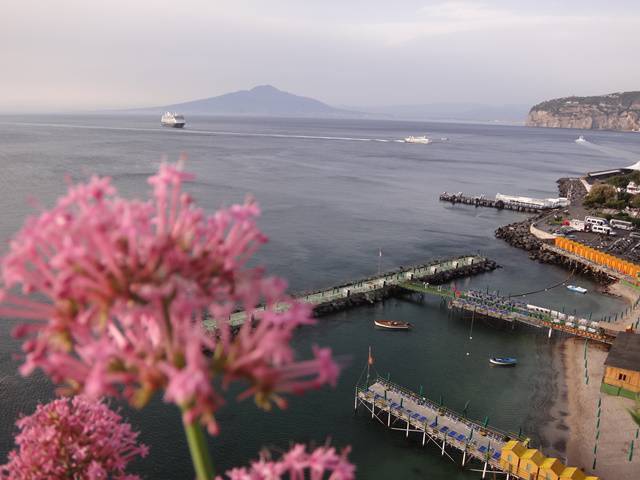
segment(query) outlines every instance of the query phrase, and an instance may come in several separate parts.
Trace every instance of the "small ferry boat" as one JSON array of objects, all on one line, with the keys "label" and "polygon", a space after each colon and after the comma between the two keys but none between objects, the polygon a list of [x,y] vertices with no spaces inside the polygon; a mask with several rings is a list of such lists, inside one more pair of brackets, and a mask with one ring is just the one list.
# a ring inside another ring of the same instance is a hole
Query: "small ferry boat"
[{"label": "small ferry boat", "polygon": [[176,113],[166,112],[161,116],[161,125],[163,126],[175,128],[183,128],[186,122],[185,123],[184,116]]},{"label": "small ferry boat", "polygon": [[374,325],[380,328],[392,330],[409,330],[412,325],[407,322],[387,320],[374,320]]},{"label": "small ferry boat", "polygon": [[492,357],[488,360],[492,365],[503,366],[515,366],[517,363],[517,359],[513,357]]},{"label": "small ferry boat", "polygon": [[404,142],[407,143],[424,144],[428,144],[432,142],[430,139],[425,136],[410,136],[405,138],[404,137]]},{"label": "small ferry boat", "polygon": [[586,142],[586,140],[581,134],[575,141],[575,143],[582,143]]},{"label": "small ferry boat", "polygon": [[567,289],[578,293],[585,294],[587,291],[587,289],[583,287],[572,285],[567,285]]}]

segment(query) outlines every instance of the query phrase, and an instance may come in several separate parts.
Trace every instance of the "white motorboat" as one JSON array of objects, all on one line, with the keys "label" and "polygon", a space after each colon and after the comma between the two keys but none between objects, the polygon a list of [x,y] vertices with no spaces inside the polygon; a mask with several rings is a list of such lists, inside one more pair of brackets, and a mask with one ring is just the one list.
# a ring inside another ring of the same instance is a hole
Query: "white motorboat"
[{"label": "white motorboat", "polygon": [[579,293],[584,294],[588,291],[586,288],[574,285],[567,285],[567,289]]},{"label": "white motorboat", "polygon": [[492,357],[488,360],[492,365],[503,366],[515,366],[517,363],[517,359],[513,357]]},{"label": "white motorboat", "polygon": [[575,143],[585,143],[586,141],[586,140],[581,134],[575,141]]},{"label": "white motorboat", "polygon": [[411,136],[404,138],[404,142],[407,143],[424,144],[428,144],[432,142],[432,140],[431,140],[425,136]]}]

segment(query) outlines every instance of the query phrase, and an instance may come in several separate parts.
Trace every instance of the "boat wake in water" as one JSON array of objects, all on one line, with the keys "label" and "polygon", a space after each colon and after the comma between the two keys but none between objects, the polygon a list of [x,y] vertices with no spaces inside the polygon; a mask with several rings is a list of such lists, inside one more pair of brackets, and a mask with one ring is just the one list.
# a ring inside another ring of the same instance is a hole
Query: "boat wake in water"
[{"label": "boat wake in water", "polygon": [[635,163],[639,160],[638,155],[632,152],[630,152],[611,147],[600,145],[580,137],[583,141],[575,141],[575,143],[584,147],[590,148],[600,152],[611,157],[624,159],[629,160]]},{"label": "boat wake in water", "polygon": [[[225,136],[256,137],[295,139],[329,140],[338,141],[380,142],[387,143],[392,141],[388,139],[329,136],[268,133],[250,132],[238,132],[224,131],[204,130],[184,129],[179,132],[173,133],[182,135],[186,134],[197,135]],[[166,134],[164,130],[157,128],[123,127],[92,125],[85,125],[58,123],[11,122],[10,125],[16,126],[65,128],[74,129],[89,129],[119,131],[129,131],[156,132]],[[0,122],[0,124],[10,124],[5,122]]]}]

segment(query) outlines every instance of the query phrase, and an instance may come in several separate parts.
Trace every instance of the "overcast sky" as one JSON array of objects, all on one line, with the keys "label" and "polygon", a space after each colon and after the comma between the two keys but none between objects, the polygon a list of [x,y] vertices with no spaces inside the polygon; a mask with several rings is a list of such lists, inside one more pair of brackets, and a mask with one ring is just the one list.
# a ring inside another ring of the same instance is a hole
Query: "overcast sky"
[{"label": "overcast sky", "polygon": [[383,0],[108,0],[4,0],[0,9],[0,111],[111,108],[160,105],[216,95],[267,83],[293,93],[314,97],[334,105],[365,106],[446,102],[469,102],[491,104],[533,104],[544,99],[573,94],[582,95],[640,89],[640,1],[566,0],[395,1]]}]

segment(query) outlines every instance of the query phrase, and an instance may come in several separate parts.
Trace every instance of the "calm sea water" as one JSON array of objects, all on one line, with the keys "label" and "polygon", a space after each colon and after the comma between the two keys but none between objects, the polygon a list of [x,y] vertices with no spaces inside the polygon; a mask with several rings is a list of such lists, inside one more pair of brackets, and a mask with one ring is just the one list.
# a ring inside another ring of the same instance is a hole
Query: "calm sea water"
[{"label": "calm sea water", "polygon": [[[278,119],[192,118],[184,131],[160,128],[156,117],[108,116],[28,116],[0,118],[0,237],[4,246],[32,209],[33,200],[48,206],[65,189],[65,176],[80,180],[93,173],[110,176],[125,196],[146,195],[146,177],[155,172],[162,158],[175,161],[182,152],[188,156],[188,169],[198,177],[189,188],[199,204],[210,210],[242,200],[249,192],[263,204],[261,226],[271,240],[257,258],[272,271],[289,279],[292,290],[314,288],[377,272],[379,248],[383,250],[383,269],[418,263],[437,257],[480,251],[502,264],[502,270],[457,282],[458,288],[489,288],[515,294],[554,284],[567,276],[567,271],[529,261],[526,255],[493,238],[495,227],[523,218],[521,214],[438,203],[440,191],[556,196],[555,179],[586,171],[634,163],[640,156],[640,135],[605,132],[584,132],[513,127],[405,122]],[[419,389],[460,410],[469,399],[469,415],[513,431],[523,426],[534,436],[556,339],[526,329],[506,330],[475,322],[471,341],[469,322],[448,315],[435,298],[421,302],[395,300],[322,318],[316,326],[300,330],[295,343],[302,356],[308,354],[312,344],[328,345],[350,361],[337,387],[293,399],[287,412],[262,413],[249,400],[238,404],[232,398],[220,414],[221,434],[209,442],[219,469],[245,463],[264,445],[281,450],[294,441],[349,445],[361,479],[464,479],[477,477],[442,459],[437,452],[371,421],[363,412],[353,415],[353,393],[371,344],[375,355],[377,371],[406,386]],[[148,479],[193,478],[177,411],[156,398],[144,411],[123,410],[151,448],[151,455],[135,467]],[[14,356],[20,346],[10,338],[11,319],[0,322],[0,459],[12,448],[13,421],[20,412],[30,413],[38,402],[51,398],[53,386],[43,377],[20,378]],[[597,315],[625,308],[621,301],[592,292],[580,297],[561,288],[527,298],[532,302]],[[416,328],[407,334],[375,331],[371,320],[382,317],[411,321]],[[486,358],[496,354],[518,356],[521,364],[515,369],[491,369]],[[425,133],[432,138],[449,138],[427,146],[397,143],[401,137]],[[573,142],[581,132],[591,142],[585,146]],[[596,286],[582,278],[579,283],[591,289]]]}]

